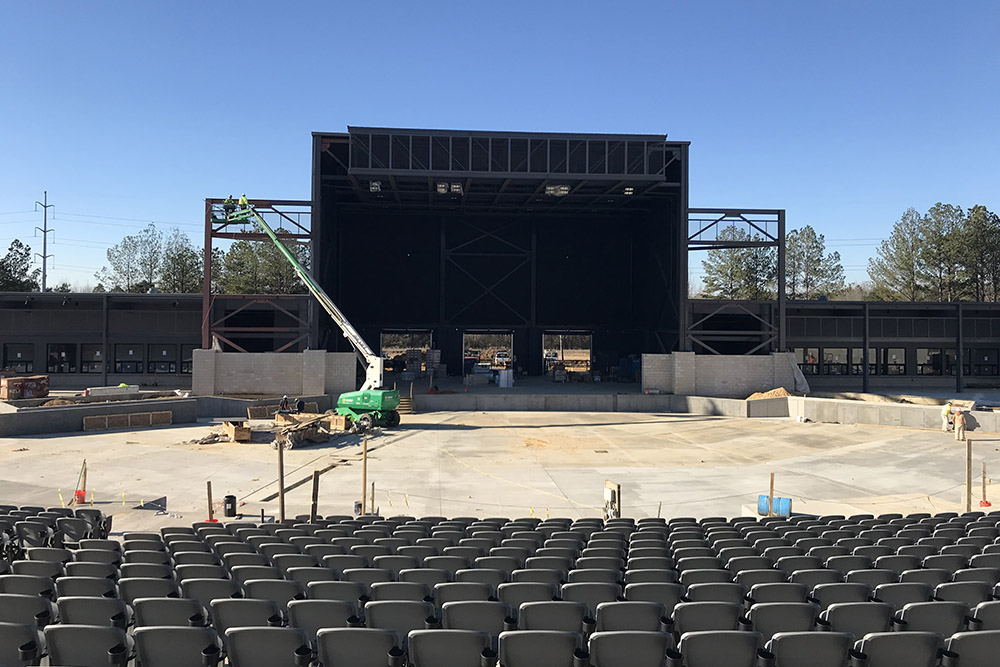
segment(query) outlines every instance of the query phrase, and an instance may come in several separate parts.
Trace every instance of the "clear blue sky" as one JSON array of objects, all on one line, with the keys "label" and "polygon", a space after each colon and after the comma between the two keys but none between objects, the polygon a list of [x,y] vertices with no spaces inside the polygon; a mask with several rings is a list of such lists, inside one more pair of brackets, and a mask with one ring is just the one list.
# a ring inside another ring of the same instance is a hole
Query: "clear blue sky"
[{"label": "clear blue sky", "polygon": [[40,239],[30,238],[42,215],[27,213],[46,188],[55,207],[52,284],[62,280],[89,287],[108,246],[152,220],[177,225],[199,243],[204,198],[246,191],[250,197],[309,198],[311,131],[344,131],[347,124],[494,130],[666,133],[673,139],[691,141],[691,205],[786,208],[790,227],[812,224],[843,256],[849,279],[864,280],[866,260],[907,206],[925,210],[937,201],[1000,209],[1000,5],[996,0],[840,2],[378,2],[10,2],[0,5],[0,247],[19,236],[40,251]]}]

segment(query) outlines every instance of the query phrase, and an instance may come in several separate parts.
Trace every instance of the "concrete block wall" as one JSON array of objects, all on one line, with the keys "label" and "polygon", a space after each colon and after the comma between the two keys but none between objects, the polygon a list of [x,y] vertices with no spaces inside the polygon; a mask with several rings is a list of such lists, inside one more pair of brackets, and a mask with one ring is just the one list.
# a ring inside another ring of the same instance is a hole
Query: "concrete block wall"
[{"label": "concrete block wall", "polygon": [[298,396],[330,393],[331,388],[338,393],[356,389],[355,371],[356,357],[350,353],[330,353],[320,350],[308,350],[301,353],[226,353],[209,350],[195,350],[193,354],[193,372],[192,392],[196,395],[205,396],[235,394],[262,394]]},{"label": "concrete block wall", "polygon": [[643,390],[654,389],[664,393],[705,396],[734,397],[744,398],[754,392],[784,387],[790,391],[794,390],[793,369],[787,353],[765,355],[696,355],[691,352],[675,352],[668,355],[643,355]]},{"label": "concrete block wall", "polygon": [[675,355],[667,354],[643,354],[641,360],[641,372],[642,386],[644,390],[652,390],[662,393],[674,393],[674,363]]}]

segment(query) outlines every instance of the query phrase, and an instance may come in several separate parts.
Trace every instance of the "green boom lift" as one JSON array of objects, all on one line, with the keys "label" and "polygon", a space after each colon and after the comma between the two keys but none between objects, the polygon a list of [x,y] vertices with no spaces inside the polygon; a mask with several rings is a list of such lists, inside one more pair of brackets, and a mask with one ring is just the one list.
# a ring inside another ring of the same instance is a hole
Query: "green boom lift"
[{"label": "green boom lift", "polygon": [[382,389],[383,381],[383,358],[375,354],[321,287],[314,281],[254,207],[250,206],[227,215],[223,220],[231,222],[257,223],[291,265],[312,294],[342,331],[353,347],[359,360],[365,367],[365,381],[360,390],[341,394],[337,401],[337,414],[350,417],[359,429],[366,430],[374,426],[397,426],[401,421],[397,410],[400,401],[398,391]]}]

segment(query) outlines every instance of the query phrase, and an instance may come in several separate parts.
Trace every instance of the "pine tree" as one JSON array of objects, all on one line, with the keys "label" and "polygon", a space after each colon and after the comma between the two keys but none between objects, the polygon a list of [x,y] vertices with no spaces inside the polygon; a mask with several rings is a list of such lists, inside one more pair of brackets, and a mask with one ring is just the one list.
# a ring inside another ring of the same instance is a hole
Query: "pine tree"
[{"label": "pine tree", "polygon": [[965,221],[965,228],[961,237],[959,252],[961,260],[961,278],[967,289],[968,297],[976,301],[1000,301],[1000,217],[988,210],[985,206],[978,205],[969,209]]},{"label": "pine tree", "polygon": [[[704,292],[707,297],[719,299],[748,299],[757,300],[773,298],[776,264],[773,249],[765,248],[726,248],[710,250],[702,265],[705,271]],[[760,239],[758,235],[751,236],[744,230],[733,224],[719,231],[718,241],[746,242]]]},{"label": "pine tree", "polygon": [[229,294],[261,294],[266,293],[264,277],[256,242],[240,240],[232,244],[225,254],[222,264],[222,275],[220,279],[221,292]]},{"label": "pine tree", "polygon": [[786,293],[790,299],[814,299],[821,296],[834,297],[844,290],[844,273],[839,253],[834,252],[827,254],[825,250],[825,236],[817,234],[810,225],[791,231],[786,237],[786,263],[785,267]]},{"label": "pine tree", "polygon": [[965,215],[963,210],[957,206],[943,204],[938,202],[921,219],[919,227],[918,280],[925,288],[926,298],[937,301],[953,301],[962,299],[964,290],[960,274],[963,230],[965,223]]},{"label": "pine tree", "polygon": [[159,272],[158,286],[160,291],[168,293],[195,293],[201,291],[202,273],[202,257],[186,235],[178,229],[174,228],[163,244],[162,260]]},{"label": "pine tree", "polygon": [[922,217],[915,209],[911,208],[905,211],[899,221],[895,223],[889,238],[882,242],[874,258],[869,259],[868,273],[873,283],[872,298],[879,300],[902,301],[917,301],[924,297],[919,275],[920,269],[921,227]]},{"label": "pine tree", "polygon": [[0,258],[0,291],[20,292],[35,291],[39,290],[40,269],[31,269],[31,263],[32,255],[30,246],[25,245],[19,240],[15,239],[10,244],[6,255]]}]

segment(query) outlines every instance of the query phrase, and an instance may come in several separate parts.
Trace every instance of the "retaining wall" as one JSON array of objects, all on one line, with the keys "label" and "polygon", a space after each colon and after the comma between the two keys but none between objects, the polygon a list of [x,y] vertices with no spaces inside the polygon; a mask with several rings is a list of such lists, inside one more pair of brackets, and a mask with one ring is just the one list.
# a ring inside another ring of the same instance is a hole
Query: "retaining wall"
[{"label": "retaining wall", "polygon": [[0,416],[0,437],[12,437],[26,435],[83,431],[83,418],[92,416],[171,411],[173,424],[195,422],[198,417],[198,401],[194,398],[178,398],[174,399],[157,399],[134,401],[118,401],[110,403],[47,407],[21,408],[12,413],[6,413]]},{"label": "retaining wall", "polygon": [[691,352],[675,352],[667,355],[647,354],[642,357],[642,389],[665,393],[696,396],[745,397],[755,392],[781,387],[794,391],[795,381],[791,357],[788,353],[775,353],[768,355],[697,355]]},{"label": "retaining wall", "polygon": [[192,392],[199,396],[234,394],[258,394],[299,396],[304,395],[338,394],[356,389],[356,356],[352,353],[331,353],[320,350],[307,350],[301,353],[225,353],[212,350],[194,350],[193,355],[193,372]]}]

